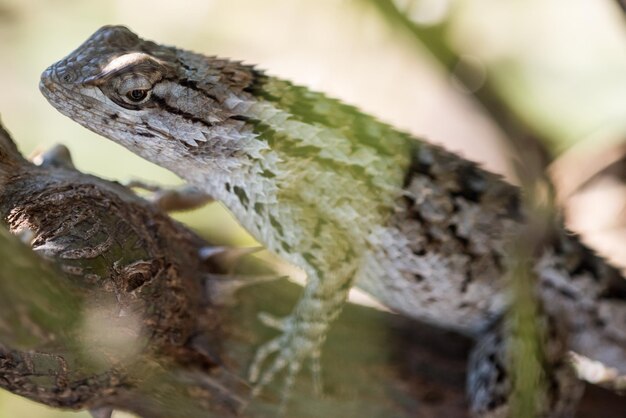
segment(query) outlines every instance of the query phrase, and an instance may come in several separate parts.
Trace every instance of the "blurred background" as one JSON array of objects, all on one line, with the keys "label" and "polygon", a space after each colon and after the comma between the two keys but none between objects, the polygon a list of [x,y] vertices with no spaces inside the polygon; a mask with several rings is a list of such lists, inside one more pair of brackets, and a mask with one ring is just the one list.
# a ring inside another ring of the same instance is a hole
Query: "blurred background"
[{"label": "blurred background", "polygon": [[[586,240],[617,264],[626,266],[626,186],[626,16],[616,0],[191,0],[176,2],[165,0],[113,0],[105,2],[70,0],[0,0],[0,116],[25,155],[61,142],[70,148],[79,169],[107,178],[121,180],[136,179],[165,184],[178,184],[178,178],[83,128],[56,112],[38,92],[39,75],[46,67],[67,54],[103,24],[125,24],[144,38],[212,55],[230,57],[256,64],[271,74],[281,76],[349,102],[395,126],[456,151],[515,181],[517,172],[510,161],[528,164],[520,155],[531,150],[539,167],[549,166],[572,228],[583,233]],[[207,237],[221,243],[253,246],[253,242],[217,203],[202,210],[177,216]],[[0,396],[0,418],[29,417],[85,417],[89,414],[53,411],[1,391]]]}]

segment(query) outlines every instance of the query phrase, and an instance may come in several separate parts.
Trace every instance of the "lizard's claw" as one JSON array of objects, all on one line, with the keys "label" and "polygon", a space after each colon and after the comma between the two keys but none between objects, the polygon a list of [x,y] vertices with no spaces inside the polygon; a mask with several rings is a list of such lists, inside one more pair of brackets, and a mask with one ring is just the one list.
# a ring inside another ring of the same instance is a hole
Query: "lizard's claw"
[{"label": "lizard's claw", "polygon": [[289,323],[289,317],[285,317],[281,318],[266,312],[260,312],[258,315],[258,319],[266,326],[284,332],[287,330]]}]

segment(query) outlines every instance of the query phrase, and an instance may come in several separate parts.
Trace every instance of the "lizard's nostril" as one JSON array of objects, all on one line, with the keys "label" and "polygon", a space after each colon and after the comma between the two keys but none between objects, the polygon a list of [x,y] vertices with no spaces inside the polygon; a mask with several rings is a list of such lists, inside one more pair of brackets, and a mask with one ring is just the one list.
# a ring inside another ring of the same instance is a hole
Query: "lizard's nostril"
[{"label": "lizard's nostril", "polygon": [[42,81],[50,84],[54,81],[67,84],[74,82],[77,78],[75,72],[69,67],[64,65],[60,66],[57,64],[46,69],[42,75]]},{"label": "lizard's nostril", "polygon": [[71,83],[75,79],[74,75],[70,72],[66,72],[61,75],[60,74],[60,78],[63,82],[67,83]]}]

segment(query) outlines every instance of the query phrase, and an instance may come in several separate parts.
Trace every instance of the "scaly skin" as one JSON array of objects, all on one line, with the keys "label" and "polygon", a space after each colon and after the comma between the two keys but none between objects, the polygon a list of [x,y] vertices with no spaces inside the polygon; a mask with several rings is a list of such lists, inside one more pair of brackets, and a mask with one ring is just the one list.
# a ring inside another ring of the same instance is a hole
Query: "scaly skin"
[{"label": "scaly skin", "polygon": [[[42,76],[41,91],[58,110],[88,128],[119,143],[143,157],[170,170],[225,204],[242,225],[271,251],[304,270],[309,278],[303,295],[291,315],[283,323],[283,335],[261,347],[252,366],[252,376],[262,388],[278,371],[288,369],[288,386],[308,356],[317,356],[331,322],[338,314],[354,281],[389,306],[419,319],[477,336],[489,328],[507,306],[505,271],[507,242],[523,228],[523,215],[518,190],[470,162],[392,128],[350,106],[233,61],[203,55],[143,40],[124,27],[103,27],[66,58],[47,69]],[[537,257],[536,268],[547,313],[563,320],[572,349],[626,371],[626,313],[617,272],[581,245],[575,236],[558,229],[552,242]],[[271,354],[276,354],[270,367],[260,374],[260,365]]]}]

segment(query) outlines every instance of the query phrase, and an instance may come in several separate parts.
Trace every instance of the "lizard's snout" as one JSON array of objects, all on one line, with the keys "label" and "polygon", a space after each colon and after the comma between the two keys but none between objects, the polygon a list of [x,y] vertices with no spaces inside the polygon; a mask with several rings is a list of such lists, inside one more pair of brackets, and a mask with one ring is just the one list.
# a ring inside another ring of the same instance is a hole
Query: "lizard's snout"
[{"label": "lizard's snout", "polygon": [[46,69],[42,74],[40,78],[40,80],[39,87],[42,92],[49,91],[53,91],[54,87],[54,83],[52,79],[53,67],[51,66]]},{"label": "lizard's snout", "polygon": [[67,66],[60,65],[57,63],[47,68],[42,74],[40,80],[40,88],[49,90],[51,91],[63,84],[73,84],[77,79],[76,72]]}]

